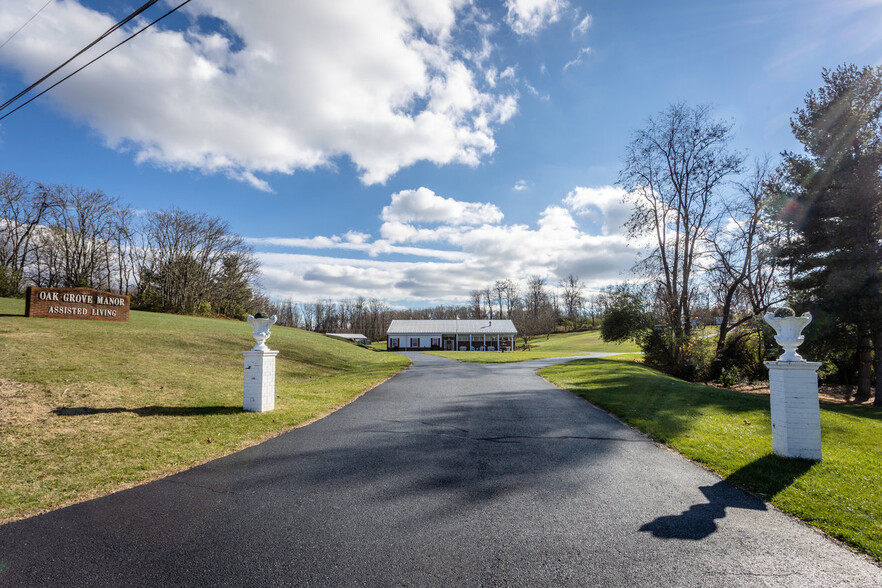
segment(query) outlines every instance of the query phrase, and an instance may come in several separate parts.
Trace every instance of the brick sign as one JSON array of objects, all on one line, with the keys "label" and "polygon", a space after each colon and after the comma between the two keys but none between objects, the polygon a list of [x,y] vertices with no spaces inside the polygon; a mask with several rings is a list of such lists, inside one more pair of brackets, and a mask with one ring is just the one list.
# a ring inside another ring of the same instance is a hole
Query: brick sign
[{"label": "brick sign", "polygon": [[129,317],[130,297],[126,295],[121,295],[88,288],[46,288],[28,287],[27,291],[25,316],[29,317],[44,318],[67,318],[91,320],[118,321],[127,321]]}]

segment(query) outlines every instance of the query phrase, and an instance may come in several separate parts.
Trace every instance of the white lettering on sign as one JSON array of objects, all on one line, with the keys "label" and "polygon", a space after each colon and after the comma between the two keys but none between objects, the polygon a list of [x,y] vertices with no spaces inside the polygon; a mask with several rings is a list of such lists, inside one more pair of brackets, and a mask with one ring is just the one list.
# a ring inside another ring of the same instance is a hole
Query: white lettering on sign
[{"label": "white lettering on sign", "polygon": [[76,315],[89,315],[89,308],[75,307],[52,306],[48,308],[48,313],[51,314]]},{"label": "white lettering on sign", "polygon": [[66,293],[62,295],[62,301],[72,303],[82,303],[93,304],[94,302],[93,297],[90,295]]},{"label": "white lettering on sign", "polygon": [[116,317],[116,310],[112,309],[105,309],[95,308],[92,312],[92,316],[105,316]]},{"label": "white lettering on sign", "polygon": [[38,294],[38,300],[44,300],[57,301],[59,300],[57,292],[40,291]]},{"label": "white lettering on sign", "polygon": [[97,296],[97,304],[105,305],[120,306],[125,306],[125,298],[115,298],[103,296]]}]

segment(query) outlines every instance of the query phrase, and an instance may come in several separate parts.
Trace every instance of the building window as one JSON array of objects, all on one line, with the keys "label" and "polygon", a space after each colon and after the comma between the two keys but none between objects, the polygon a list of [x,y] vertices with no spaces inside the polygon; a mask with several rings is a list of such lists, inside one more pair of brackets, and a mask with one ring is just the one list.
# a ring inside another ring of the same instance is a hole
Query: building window
[{"label": "building window", "polygon": [[411,341],[410,346],[413,347],[420,347],[420,338],[416,337],[418,338],[411,338]]},{"label": "building window", "polygon": [[389,341],[389,348],[390,348],[394,349],[399,347],[399,339],[397,338],[390,338]]},{"label": "building window", "polygon": [[430,344],[433,347],[440,347],[441,345],[441,339],[439,338],[432,338]]}]

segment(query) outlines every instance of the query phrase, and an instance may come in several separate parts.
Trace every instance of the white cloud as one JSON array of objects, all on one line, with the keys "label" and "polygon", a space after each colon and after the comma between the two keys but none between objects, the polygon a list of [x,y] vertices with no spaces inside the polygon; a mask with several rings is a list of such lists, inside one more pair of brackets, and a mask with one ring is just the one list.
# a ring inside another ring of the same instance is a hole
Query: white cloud
[{"label": "white cloud", "polygon": [[547,25],[557,22],[568,7],[568,2],[564,0],[505,0],[505,6],[507,10],[506,21],[517,35],[531,36],[535,35]]},{"label": "white cloud", "polygon": [[528,189],[528,184],[526,180],[518,180],[513,187],[513,190],[518,191],[523,191]]},{"label": "white cloud", "polygon": [[[249,1],[247,10],[235,0],[216,0],[188,5],[189,29],[182,31],[154,27],[46,95],[63,113],[92,127],[110,147],[133,152],[137,160],[175,169],[186,168],[227,175],[268,191],[272,187],[257,175],[330,166],[344,156],[353,162],[365,183],[381,183],[400,169],[420,161],[475,165],[495,150],[494,129],[516,113],[517,93],[493,90],[485,81],[483,61],[491,57],[490,28],[462,15],[475,9],[468,0],[394,0],[279,3],[268,0]],[[28,80],[40,77],[114,23],[113,17],[72,0],[51,5],[0,52],[0,64],[16,69]],[[0,37],[5,37],[39,8],[43,0],[0,3]],[[478,32],[473,47],[465,47],[455,39],[469,26]],[[108,40],[110,44],[123,38],[121,31]]]},{"label": "white cloud", "polygon": [[[462,303],[471,290],[504,278],[519,280],[534,274],[546,276],[553,285],[570,273],[579,275],[591,289],[620,280],[633,263],[636,251],[618,226],[630,210],[621,201],[621,190],[607,186],[596,188],[577,187],[558,204],[549,206],[541,211],[534,225],[502,223],[499,210],[499,222],[472,223],[479,215],[470,214],[478,204],[443,198],[424,188],[393,194],[382,215],[381,238],[371,242],[369,237],[356,243],[338,236],[303,239],[254,239],[250,241],[259,251],[258,256],[265,268],[264,285],[272,295],[300,300],[329,297],[333,299],[376,296],[391,303],[419,304]],[[305,254],[296,250],[326,249],[365,252],[368,258]],[[579,225],[583,216],[603,227],[602,234],[593,234]],[[291,252],[267,251],[269,245],[288,248]],[[423,207],[417,202],[422,198],[431,205]]]},{"label": "white cloud", "polygon": [[586,14],[575,26],[572,31],[572,35],[576,37],[576,34],[585,34],[590,27],[592,23],[592,17],[590,14]]},{"label": "white cloud", "polygon": [[624,224],[632,212],[632,205],[625,200],[628,192],[614,186],[607,185],[599,187],[585,187],[577,186],[564,198],[563,203],[579,216],[584,216],[599,224],[603,235],[622,234]]},{"label": "white cloud", "polygon": [[444,223],[450,225],[471,225],[487,223],[496,223],[502,220],[503,214],[496,205],[489,203],[475,203],[459,201],[437,195],[431,190],[421,186],[418,190],[404,190],[392,195],[390,205],[383,208],[381,215],[382,220],[390,222]]},{"label": "white cloud", "polygon": [[584,56],[589,55],[592,51],[591,47],[586,47],[581,49],[574,59],[571,60],[564,65],[563,70],[565,72],[570,68],[582,64]]}]

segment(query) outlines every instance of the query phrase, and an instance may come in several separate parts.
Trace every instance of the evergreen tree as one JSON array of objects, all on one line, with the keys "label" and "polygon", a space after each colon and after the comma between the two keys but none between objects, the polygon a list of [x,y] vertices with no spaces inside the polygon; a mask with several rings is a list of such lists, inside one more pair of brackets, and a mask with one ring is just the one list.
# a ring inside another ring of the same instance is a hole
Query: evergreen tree
[{"label": "evergreen tree", "polygon": [[882,253],[882,125],[882,67],[843,65],[833,70],[823,69],[824,86],[807,94],[804,106],[796,111],[791,123],[794,134],[806,151],[802,154],[784,153],[783,176],[786,180],[788,203],[783,209],[796,236],[784,252],[795,271],[791,287],[796,295],[819,306],[854,328],[861,357],[858,398],[870,398],[870,352],[873,345],[876,352],[876,405],[882,404],[882,294],[880,278]]}]

